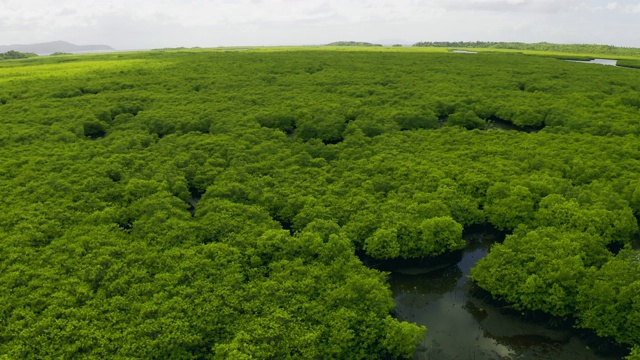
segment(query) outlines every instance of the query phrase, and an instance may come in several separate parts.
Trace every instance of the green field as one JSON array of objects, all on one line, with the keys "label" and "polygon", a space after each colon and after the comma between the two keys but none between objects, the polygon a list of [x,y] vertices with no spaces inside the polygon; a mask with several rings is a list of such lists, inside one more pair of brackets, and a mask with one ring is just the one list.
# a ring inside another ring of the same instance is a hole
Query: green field
[{"label": "green field", "polygon": [[[464,249],[463,228],[487,224],[510,234],[471,271],[475,284],[523,313],[542,311],[636,351],[630,358],[640,359],[640,252],[631,245],[637,238],[640,209],[640,74],[639,70],[565,62],[556,58],[573,58],[577,54],[483,49],[476,55],[451,53],[445,48],[299,47],[279,48],[166,50],[92,55],[64,55],[0,61],[0,341],[0,359],[122,358],[169,359],[381,359],[410,357],[426,329],[392,318],[394,304],[385,273],[364,266],[356,253],[383,260],[431,257]],[[630,64],[640,64],[640,56],[616,57]]]}]

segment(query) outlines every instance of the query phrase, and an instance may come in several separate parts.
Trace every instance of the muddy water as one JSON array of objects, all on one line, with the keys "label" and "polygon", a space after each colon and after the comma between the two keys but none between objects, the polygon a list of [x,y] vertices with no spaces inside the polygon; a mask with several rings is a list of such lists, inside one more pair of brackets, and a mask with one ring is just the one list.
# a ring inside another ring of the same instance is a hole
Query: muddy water
[{"label": "muddy water", "polygon": [[469,244],[468,248],[451,263],[438,265],[420,264],[416,266],[397,267],[392,274],[390,280],[396,304],[397,317],[401,320],[412,322],[427,326],[428,330],[427,335],[416,351],[413,359],[436,359],[440,360],[457,359],[571,359],[590,360],[619,359],[619,356],[608,356],[595,354],[573,329],[561,330],[550,328],[545,320],[538,323],[525,319],[509,309],[499,308],[494,303],[480,297],[480,293],[467,278],[471,267],[488,252],[490,245],[496,241],[496,234],[480,234],[466,238]]}]

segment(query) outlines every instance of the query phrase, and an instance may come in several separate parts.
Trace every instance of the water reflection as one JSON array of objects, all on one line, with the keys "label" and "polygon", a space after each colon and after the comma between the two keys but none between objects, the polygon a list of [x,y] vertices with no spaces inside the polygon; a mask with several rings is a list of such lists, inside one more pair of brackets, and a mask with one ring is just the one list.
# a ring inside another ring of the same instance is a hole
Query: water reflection
[{"label": "water reflection", "polygon": [[596,64],[610,66],[617,66],[617,60],[609,59],[593,59],[588,61],[572,60],[567,60],[565,61],[579,63]]},{"label": "water reflection", "polygon": [[491,244],[497,240],[496,235],[484,232],[467,236],[468,248],[458,256],[457,260],[448,264],[430,263],[430,267],[421,272],[419,267],[413,266],[398,269],[392,273],[390,281],[396,303],[396,312],[399,319],[424,325],[428,328],[427,336],[419,346],[415,354],[414,359],[437,359],[441,360],[454,359],[587,359],[600,360],[617,358],[597,355],[572,331],[552,329],[541,323],[526,321],[516,313],[507,309],[501,308],[475,294],[479,293],[467,276],[472,266],[488,252]]}]

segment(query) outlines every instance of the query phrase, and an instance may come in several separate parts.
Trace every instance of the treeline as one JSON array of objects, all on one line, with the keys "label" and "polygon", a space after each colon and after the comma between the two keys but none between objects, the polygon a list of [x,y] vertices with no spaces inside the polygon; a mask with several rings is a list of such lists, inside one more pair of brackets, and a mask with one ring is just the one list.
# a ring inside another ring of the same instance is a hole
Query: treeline
[{"label": "treeline", "polygon": [[376,44],[368,42],[345,41],[344,41],[336,41],[338,42],[333,42],[326,45],[329,46],[345,46],[364,47],[379,47],[383,46],[380,44]]},{"label": "treeline", "polygon": [[358,251],[379,259],[428,257],[464,248],[463,229],[487,223],[511,234],[471,272],[476,284],[522,311],[540,311],[568,319],[639,352],[640,280],[637,251],[630,245],[638,230],[636,218],[640,213],[640,121],[639,73],[635,70],[570,63],[544,57],[489,53],[466,56],[445,53],[328,51],[248,51],[149,52],[48,58],[0,64],[0,269],[0,352],[12,358],[297,358],[375,359],[410,357],[426,329],[393,319],[393,300],[384,273],[366,268],[355,255]]},{"label": "treeline", "polygon": [[618,47],[609,45],[587,44],[556,44],[544,42],[536,43],[506,42],[480,42],[482,41],[468,42],[461,41],[459,42],[418,42],[412,46],[421,47],[472,48],[507,49],[518,50],[541,51],[575,53],[616,55],[635,56],[640,56],[640,49],[628,47]]},{"label": "treeline", "polygon": [[0,60],[1,60],[22,59],[31,57],[35,57],[38,56],[37,54],[20,52],[19,52],[11,50],[5,53],[0,53]]}]

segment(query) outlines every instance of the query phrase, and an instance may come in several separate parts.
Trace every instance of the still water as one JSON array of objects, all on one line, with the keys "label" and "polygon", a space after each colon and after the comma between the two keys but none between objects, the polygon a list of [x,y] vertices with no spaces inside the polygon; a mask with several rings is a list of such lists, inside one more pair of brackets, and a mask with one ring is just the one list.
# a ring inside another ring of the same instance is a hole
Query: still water
[{"label": "still water", "polygon": [[617,60],[607,59],[593,59],[589,61],[570,60],[566,60],[569,62],[584,63],[591,64],[595,64],[611,66],[617,66]]},{"label": "still water", "polygon": [[477,290],[467,276],[476,262],[486,255],[491,244],[498,240],[495,233],[476,233],[467,237],[468,247],[458,257],[438,265],[427,266],[419,263],[407,267],[395,266],[390,281],[396,304],[397,317],[402,320],[428,326],[427,336],[418,347],[413,359],[473,359],[477,360],[490,359],[572,359],[589,360],[620,359],[620,356],[597,355],[579,336],[576,330],[568,329],[555,329],[548,325],[548,320],[537,322],[525,319],[517,313],[482,297],[487,295]]}]

